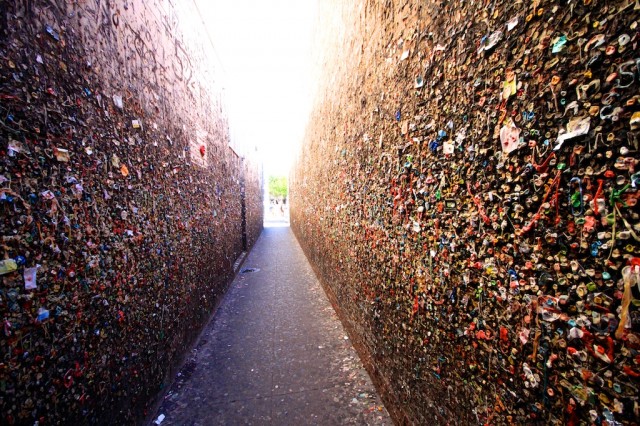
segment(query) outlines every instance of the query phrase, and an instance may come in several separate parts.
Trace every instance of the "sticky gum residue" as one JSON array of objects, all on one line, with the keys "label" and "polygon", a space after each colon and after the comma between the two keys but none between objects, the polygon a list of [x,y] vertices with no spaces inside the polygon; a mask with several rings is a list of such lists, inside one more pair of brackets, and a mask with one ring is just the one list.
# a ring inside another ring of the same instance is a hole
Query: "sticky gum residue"
[{"label": "sticky gum residue", "polygon": [[638,3],[590,1],[485,2],[481,1],[390,4],[323,4],[319,10],[317,78],[321,86],[291,181],[292,225],[299,240],[336,304],[380,387],[386,390],[389,409],[401,423],[476,424],[634,424],[638,422],[640,325],[638,271],[640,235],[638,206],[640,113],[638,53]]},{"label": "sticky gum residue", "polygon": [[251,157],[243,161],[230,149],[227,119],[209,46],[196,37],[198,29],[188,25],[188,14],[196,12],[183,5],[179,12],[161,1],[79,2],[53,1],[3,2],[0,17],[0,313],[0,424],[129,424],[141,422],[157,396],[171,380],[177,366],[233,276],[233,263],[242,252],[241,199],[242,184],[246,193],[248,246],[258,237],[262,224],[261,179]]}]

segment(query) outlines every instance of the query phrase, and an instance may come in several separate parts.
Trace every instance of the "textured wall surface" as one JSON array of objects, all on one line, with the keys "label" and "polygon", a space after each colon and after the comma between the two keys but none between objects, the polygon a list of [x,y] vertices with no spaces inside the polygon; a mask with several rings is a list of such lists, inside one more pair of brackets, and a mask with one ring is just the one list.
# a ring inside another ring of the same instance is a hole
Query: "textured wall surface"
[{"label": "textured wall surface", "polygon": [[233,275],[233,263],[243,250],[241,210],[243,185],[246,196],[248,247],[254,243],[262,228],[261,172],[250,157],[242,159],[231,149],[219,69],[193,2],[149,1],[30,1],[0,1],[0,231],[2,255],[0,266],[0,424],[130,424],[141,419],[208,317]]},{"label": "textured wall surface", "polygon": [[321,2],[316,79],[320,84],[311,120],[291,178],[292,226],[381,389],[387,394],[388,409],[399,422],[421,424],[601,424],[638,424],[638,405],[640,330],[638,263],[639,248],[638,163],[639,104],[638,31],[639,6],[623,1],[424,1],[401,1]]}]

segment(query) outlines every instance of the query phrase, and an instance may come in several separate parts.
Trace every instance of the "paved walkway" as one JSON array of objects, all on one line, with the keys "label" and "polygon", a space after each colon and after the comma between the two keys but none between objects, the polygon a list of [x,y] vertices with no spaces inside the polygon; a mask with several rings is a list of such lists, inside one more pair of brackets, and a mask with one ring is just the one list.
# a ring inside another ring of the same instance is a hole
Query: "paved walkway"
[{"label": "paved walkway", "polygon": [[231,425],[248,424],[271,425],[312,425],[365,424],[388,425],[392,424],[369,378],[290,228],[282,226],[266,228],[241,268],[246,272],[238,274],[211,323],[207,325],[191,357],[182,369],[156,416],[165,415],[162,425]]}]

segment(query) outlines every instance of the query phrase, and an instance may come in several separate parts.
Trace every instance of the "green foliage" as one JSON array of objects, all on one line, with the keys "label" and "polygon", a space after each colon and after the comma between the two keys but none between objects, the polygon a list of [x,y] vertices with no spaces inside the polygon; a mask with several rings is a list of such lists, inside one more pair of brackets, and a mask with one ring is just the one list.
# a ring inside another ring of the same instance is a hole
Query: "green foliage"
[{"label": "green foliage", "polygon": [[285,199],[288,194],[288,180],[286,176],[269,176],[268,183],[269,196],[272,198]]}]

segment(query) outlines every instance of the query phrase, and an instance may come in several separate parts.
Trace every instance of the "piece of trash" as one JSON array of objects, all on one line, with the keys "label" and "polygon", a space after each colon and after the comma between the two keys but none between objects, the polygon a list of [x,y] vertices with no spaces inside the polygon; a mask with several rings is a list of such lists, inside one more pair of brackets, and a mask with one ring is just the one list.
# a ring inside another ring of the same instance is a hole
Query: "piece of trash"
[{"label": "piece of trash", "polygon": [[115,94],[112,97],[114,104],[117,108],[122,109],[123,109],[123,98],[121,95]]},{"label": "piece of trash", "polygon": [[348,340],[349,338],[349,337],[345,335],[344,338],[344,340]]},{"label": "piece of trash", "polygon": [[16,261],[13,259],[3,259],[5,260],[0,260],[0,275],[4,275],[15,271],[18,269],[18,265]]},{"label": "piece of trash", "polygon": [[164,414],[160,414],[154,422],[154,424],[159,425],[164,421],[165,417],[165,415]]},{"label": "piece of trash", "polygon": [[28,290],[36,289],[37,287],[36,277],[37,275],[37,271],[40,267],[40,265],[36,265],[35,267],[25,268],[23,273],[25,285],[25,289]]},{"label": "piece of trash", "polygon": [[16,153],[27,153],[30,151],[21,142],[11,139],[10,138],[7,149],[8,150],[8,154],[10,157],[14,157]]},{"label": "piece of trash", "polygon": [[257,268],[245,268],[241,270],[241,272],[242,274],[252,272],[257,272],[261,269]]},{"label": "piece of trash", "polygon": [[38,308],[38,312],[37,321],[42,322],[48,319],[49,317],[49,310],[43,307]]},{"label": "piece of trash", "polygon": [[60,41],[60,37],[58,33],[49,25],[48,24],[45,28],[45,30],[54,40],[59,41]]},{"label": "piece of trash", "polygon": [[67,149],[59,148],[54,147],[53,151],[55,156],[58,161],[63,162],[69,162],[70,160],[70,154],[68,150]]},{"label": "piece of trash", "polygon": [[[503,32],[498,30],[491,34],[488,38],[484,38],[481,43],[481,47],[479,48],[479,52],[483,50],[488,51],[492,49],[502,40],[504,36]],[[484,41],[484,45],[482,45],[483,43]]]},{"label": "piece of trash", "polygon": [[590,129],[590,116],[584,117],[576,117],[570,120],[565,129],[560,129],[557,139],[557,144],[554,148],[555,151],[559,150],[563,143],[568,140],[581,136],[588,134]]}]

